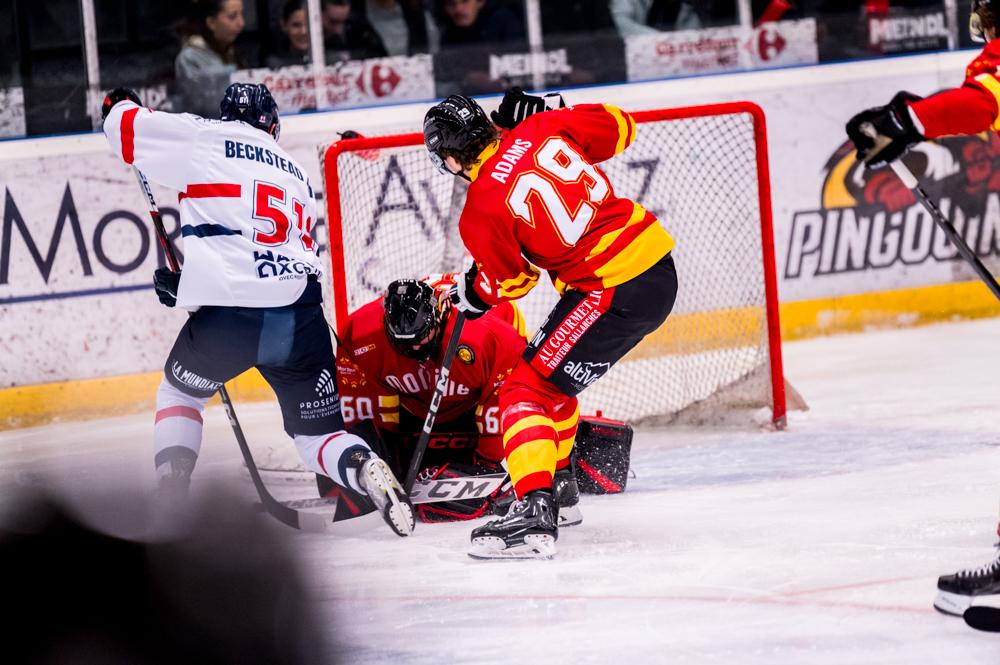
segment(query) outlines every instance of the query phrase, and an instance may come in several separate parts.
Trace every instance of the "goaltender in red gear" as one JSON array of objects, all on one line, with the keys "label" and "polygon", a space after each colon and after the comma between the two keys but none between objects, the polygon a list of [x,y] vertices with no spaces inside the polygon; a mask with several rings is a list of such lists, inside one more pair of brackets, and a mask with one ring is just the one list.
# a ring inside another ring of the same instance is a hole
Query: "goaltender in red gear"
[{"label": "goaltender in red gear", "polygon": [[[386,295],[359,308],[347,320],[337,348],[337,375],[346,425],[350,426],[361,420],[372,420],[382,439],[390,444],[387,459],[398,462],[404,471],[409,461],[398,457],[412,451],[397,449],[415,441],[431,401],[445,344],[455,325],[455,311],[446,295],[455,278],[454,273],[418,280],[397,280],[388,286]],[[464,324],[456,357],[435,422],[435,432],[463,432],[474,436],[432,435],[420,477],[428,479],[451,473],[471,475],[501,471],[500,463],[504,456],[500,427],[499,388],[510,374],[525,347],[523,320],[517,307],[511,304],[494,309],[489,315]],[[555,424],[560,450],[556,467],[568,469],[579,413],[576,399],[566,402],[557,413]],[[457,505],[420,504],[417,514],[426,522],[482,517],[491,507],[490,502]]]},{"label": "goaltender in red gear", "polygon": [[[656,217],[637,203],[617,196],[598,164],[624,151],[636,138],[636,124],[628,113],[612,105],[588,104],[554,110],[548,100],[509,90],[493,120],[508,131],[502,135],[473,99],[451,95],[426,113],[424,124],[425,145],[439,170],[471,181],[458,229],[475,263],[458,283],[453,298],[470,319],[502,302],[521,298],[535,286],[544,269],[562,297],[531,341],[499,393],[504,452],[519,501],[505,518],[473,530],[471,555],[475,558],[530,558],[554,556],[558,514],[552,498],[553,478],[560,449],[554,417],[563,404],[596,380],[667,318],[676,297],[677,278],[670,253],[675,243]],[[525,97],[538,103],[524,104]]]}]

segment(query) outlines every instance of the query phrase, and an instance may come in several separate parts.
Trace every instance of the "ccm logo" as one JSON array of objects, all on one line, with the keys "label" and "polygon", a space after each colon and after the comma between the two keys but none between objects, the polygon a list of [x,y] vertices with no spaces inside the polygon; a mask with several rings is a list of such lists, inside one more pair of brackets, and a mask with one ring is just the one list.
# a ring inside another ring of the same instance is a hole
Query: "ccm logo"
[{"label": "ccm logo", "polygon": [[428,443],[428,448],[441,450],[446,449],[456,450],[461,449],[474,448],[477,442],[474,437],[454,436],[456,437],[441,436],[443,437],[432,437]]}]

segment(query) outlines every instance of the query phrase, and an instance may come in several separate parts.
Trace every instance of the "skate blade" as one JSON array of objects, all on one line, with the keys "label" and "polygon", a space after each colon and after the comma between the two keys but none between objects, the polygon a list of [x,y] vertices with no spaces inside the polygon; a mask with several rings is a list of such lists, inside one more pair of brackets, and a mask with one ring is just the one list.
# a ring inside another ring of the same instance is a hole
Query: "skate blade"
[{"label": "skate blade", "polygon": [[503,539],[491,536],[474,538],[468,554],[471,558],[479,560],[497,560],[552,559],[556,553],[555,540],[551,535],[536,534],[525,536],[524,544],[506,547]]},{"label": "skate blade", "polygon": [[407,501],[401,500],[397,490],[398,485],[393,482],[391,474],[383,461],[379,460],[374,464],[366,465],[365,471],[378,489],[384,493],[388,500],[381,508],[383,519],[396,534],[402,537],[411,536],[415,527],[415,517],[412,505]]},{"label": "skate blade", "polygon": [[577,504],[576,506],[560,507],[559,511],[558,526],[563,527],[575,526],[581,524],[583,520],[582,512]]},{"label": "skate blade", "polygon": [[938,595],[935,599],[933,605],[935,609],[944,614],[961,617],[967,608],[971,607],[973,600],[973,596],[959,594],[943,591],[939,591]]}]

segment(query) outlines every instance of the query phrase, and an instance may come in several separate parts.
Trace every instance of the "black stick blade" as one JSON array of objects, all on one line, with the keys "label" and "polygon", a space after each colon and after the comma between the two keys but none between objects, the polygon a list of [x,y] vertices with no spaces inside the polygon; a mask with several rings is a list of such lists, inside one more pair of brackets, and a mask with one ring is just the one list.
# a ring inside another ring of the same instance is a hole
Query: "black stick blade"
[{"label": "black stick blade", "polygon": [[964,620],[969,626],[978,630],[992,632],[1000,632],[1000,608],[985,606],[973,606],[966,609],[963,615]]}]

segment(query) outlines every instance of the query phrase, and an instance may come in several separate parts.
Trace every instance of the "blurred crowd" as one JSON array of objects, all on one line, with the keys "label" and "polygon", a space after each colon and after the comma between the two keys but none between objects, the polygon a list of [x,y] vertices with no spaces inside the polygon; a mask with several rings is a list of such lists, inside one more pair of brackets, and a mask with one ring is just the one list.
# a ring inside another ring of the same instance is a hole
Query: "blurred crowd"
[{"label": "blurred crowd", "polygon": [[[312,47],[308,0],[180,0],[166,4],[157,0],[102,0],[95,5],[101,83],[128,84],[150,95],[159,88],[161,100],[150,98],[151,105],[212,115],[234,70],[311,65]],[[484,63],[483,54],[528,52],[528,0],[318,0],[321,46],[326,64],[389,56],[436,54],[434,69],[440,92],[488,93],[497,84],[483,85],[484,72],[464,72],[472,62]],[[85,108],[85,64],[82,59],[82,17],[79,0],[0,0],[0,15],[13,15],[13,21],[0,22],[0,89],[23,85],[31,120],[29,134],[71,130],[83,119],[67,117],[66,108]],[[661,32],[694,30],[741,24],[738,0],[537,0],[543,49],[572,48],[575,74],[559,84],[585,84],[626,79],[606,55],[616,40]],[[818,34],[856,42],[868,19],[891,11],[943,7],[945,0],[750,0],[751,21],[756,25],[772,21],[816,17]],[[820,54],[823,60],[877,56],[866,49],[863,45]],[[586,77],[587,68],[603,71],[600,76]]]},{"label": "blurred crowd", "polygon": [[[320,0],[325,63],[389,56],[444,52],[475,46],[528,47],[524,0]],[[310,64],[311,43],[307,0],[285,0],[278,9],[275,2],[267,3],[274,18],[270,31],[276,37],[261,48],[257,37],[256,62],[251,62],[243,45],[256,37],[244,35],[250,0],[191,0],[181,23],[182,47],[174,64],[179,107],[198,113],[211,113],[233,70],[250,66],[278,67]],[[691,30],[739,23],[737,0],[543,0],[539,3],[543,39],[603,35],[628,36],[678,30]],[[753,23],[831,14],[862,17],[888,10],[889,0],[752,0]],[[893,0],[893,6],[919,7],[940,4],[940,0]]]}]

